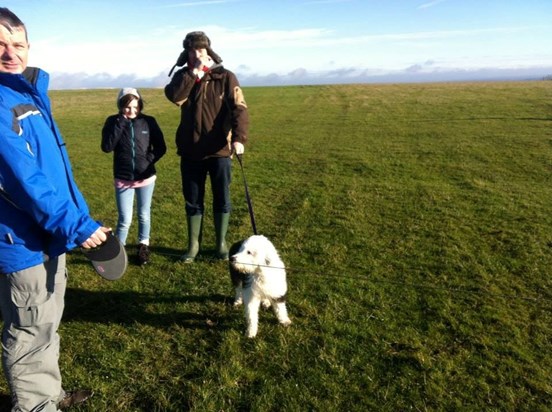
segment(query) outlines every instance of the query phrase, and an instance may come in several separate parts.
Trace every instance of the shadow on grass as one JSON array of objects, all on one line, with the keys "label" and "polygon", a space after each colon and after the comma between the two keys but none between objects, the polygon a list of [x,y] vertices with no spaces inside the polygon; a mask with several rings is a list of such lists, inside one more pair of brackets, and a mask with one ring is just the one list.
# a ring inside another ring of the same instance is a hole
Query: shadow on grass
[{"label": "shadow on grass", "polygon": [[11,398],[9,394],[2,394],[4,393],[0,394],[0,411],[4,412],[8,412],[10,411],[12,407]]},{"label": "shadow on grass", "polygon": [[[226,329],[225,322],[236,318],[230,313],[225,314],[226,310],[223,306],[232,306],[232,297],[218,294],[206,296],[194,296],[178,294],[169,294],[143,293],[131,291],[118,292],[114,291],[93,291],[82,289],[68,288],[66,292],[63,322],[74,321],[94,322],[107,324],[114,323],[126,325],[138,323],[150,325],[162,328],[169,328],[176,324],[183,328],[196,329],[210,329],[214,327],[218,329]],[[201,313],[197,311],[183,311],[179,309],[188,304],[204,308],[209,312]],[[216,302],[216,306],[208,304]]]},{"label": "shadow on grass", "polygon": [[[177,264],[181,262],[181,258],[185,252],[185,249],[178,249],[162,246],[150,246],[151,258],[154,259],[161,256],[173,263]],[[199,262],[203,261],[208,262],[221,262],[217,255],[215,247],[203,247],[195,259]],[[89,260],[79,251],[72,251],[67,254],[71,256],[70,266],[90,266]],[[137,244],[127,244],[125,247],[128,257],[128,261],[129,265],[139,266],[138,258],[137,256],[139,245]]]},{"label": "shadow on grass", "polygon": [[[185,251],[184,248],[178,248],[167,247],[158,245],[154,245],[149,247],[152,255],[160,255],[174,262],[178,262]],[[137,244],[127,244],[126,248],[129,259],[129,263],[136,262],[136,255],[138,251],[139,245]]]}]

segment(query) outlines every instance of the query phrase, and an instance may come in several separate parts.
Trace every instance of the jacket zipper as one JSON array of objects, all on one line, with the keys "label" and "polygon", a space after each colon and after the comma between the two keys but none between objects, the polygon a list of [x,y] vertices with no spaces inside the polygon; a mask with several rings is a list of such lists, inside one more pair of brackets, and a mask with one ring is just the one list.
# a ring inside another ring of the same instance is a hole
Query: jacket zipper
[{"label": "jacket zipper", "polygon": [[132,119],[130,122],[131,142],[132,165],[132,180],[135,180],[135,174],[136,152],[135,145],[136,147],[135,136],[134,125]]}]

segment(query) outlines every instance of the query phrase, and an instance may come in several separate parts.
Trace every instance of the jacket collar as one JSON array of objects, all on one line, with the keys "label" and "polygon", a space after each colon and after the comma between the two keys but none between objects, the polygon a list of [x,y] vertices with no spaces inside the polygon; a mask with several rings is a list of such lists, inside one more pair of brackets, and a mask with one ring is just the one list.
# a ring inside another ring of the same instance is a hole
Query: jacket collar
[{"label": "jacket collar", "polygon": [[17,91],[29,91],[29,89],[35,89],[39,92],[46,93],[49,81],[49,75],[40,69],[35,67],[27,67],[22,74],[0,73],[0,83]]}]

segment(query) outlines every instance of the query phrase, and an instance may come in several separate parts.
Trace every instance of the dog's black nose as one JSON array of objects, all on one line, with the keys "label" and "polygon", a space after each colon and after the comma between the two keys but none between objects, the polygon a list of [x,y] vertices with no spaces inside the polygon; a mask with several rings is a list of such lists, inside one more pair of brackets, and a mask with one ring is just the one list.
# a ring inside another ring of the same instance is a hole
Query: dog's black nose
[{"label": "dog's black nose", "polygon": [[229,258],[230,262],[235,262],[236,260],[236,256],[230,256]]}]

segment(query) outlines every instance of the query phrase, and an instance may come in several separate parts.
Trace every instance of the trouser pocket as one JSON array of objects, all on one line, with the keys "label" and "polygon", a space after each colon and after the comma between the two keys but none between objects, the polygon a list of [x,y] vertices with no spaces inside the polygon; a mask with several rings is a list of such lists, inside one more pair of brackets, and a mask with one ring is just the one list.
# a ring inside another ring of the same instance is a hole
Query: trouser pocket
[{"label": "trouser pocket", "polygon": [[[26,327],[57,323],[58,313],[59,309],[57,305],[62,304],[62,299],[56,299],[56,294],[54,293],[58,288],[56,280],[57,259],[49,262],[29,268],[7,275],[2,281],[3,296],[11,301],[11,307],[7,307],[7,302],[2,302],[3,312],[8,312],[5,321],[12,324],[17,327]],[[64,290],[64,285],[65,279],[61,278],[63,266],[59,271],[61,282],[59,286],[60,292]]]},{"label": "trouser pocket", "polygon": [[24,327],[37,326],[55,322],[57,317],[56,304],[54,297],[50,292],[39,293],[34,296],[23,296],[26,294],[16,291],[12,291],[12,302],[14,305],[15,310],[13,322],[17,326]]}]

